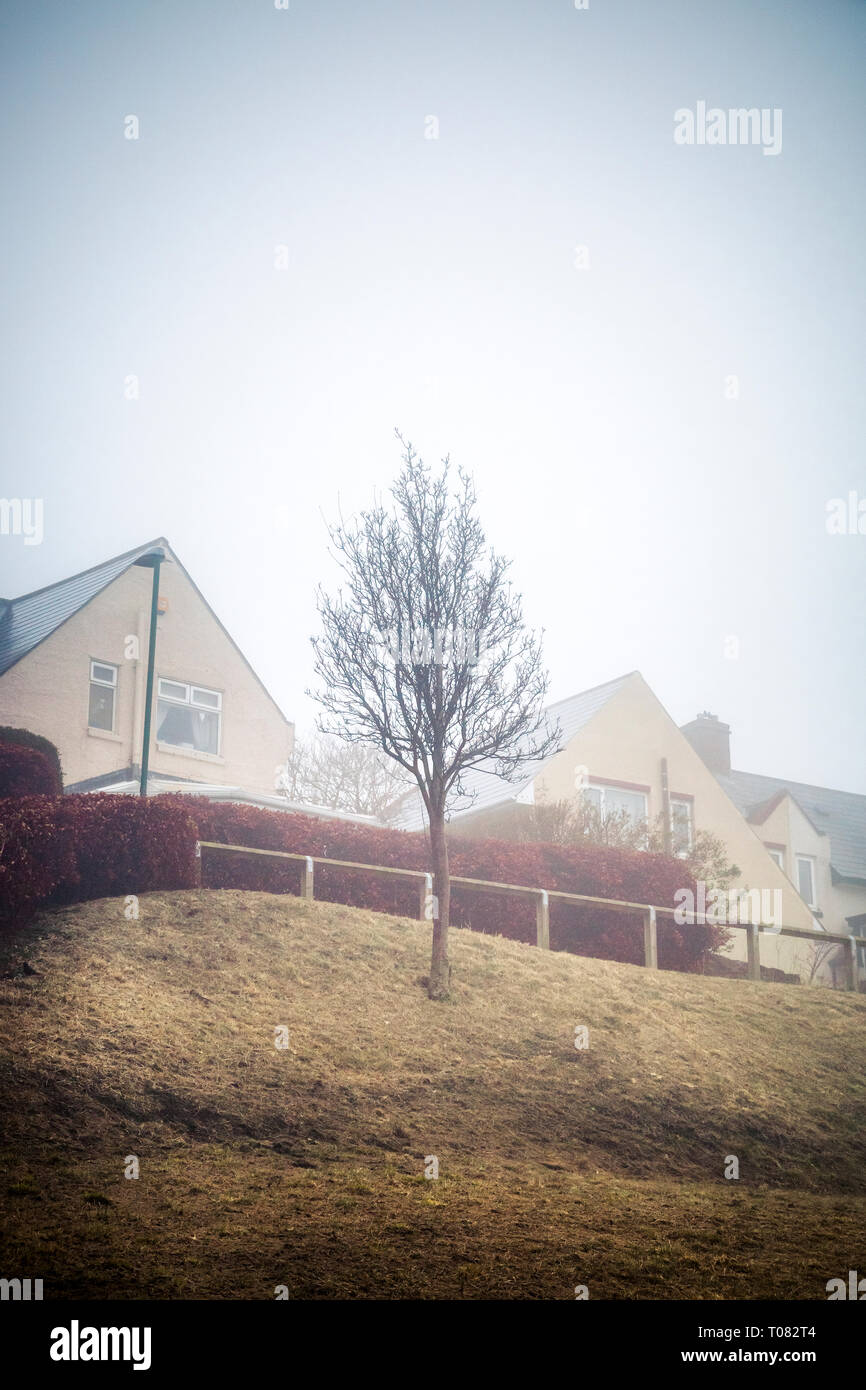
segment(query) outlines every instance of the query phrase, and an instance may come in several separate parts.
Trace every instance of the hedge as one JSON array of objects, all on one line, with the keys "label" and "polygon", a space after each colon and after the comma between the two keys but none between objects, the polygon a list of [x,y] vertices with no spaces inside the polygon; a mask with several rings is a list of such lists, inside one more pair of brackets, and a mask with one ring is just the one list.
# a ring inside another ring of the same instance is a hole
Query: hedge
[{"label": "hedge", "polygon": [[40,795],[55,796],[60,792],[55,771],[46,754],[40,749],[0,742],[0,798]]},{"label": "hedge", "polygon": [[[449,840],[449,861],[452,875],[673,907],[677,889],[697,887],[679,858],[587,844],[567,847],[454,837]],[[172,795],[161,799],[187,804],[203,840],[425,871],[430,867],[427,835]],[[640,914],[561,904],[553,900],[550,910],[550,948],[637,964],[643,964],[643,922]],[[315,865],[315,897],[410,916],[418,915],[418,887],[376,875]],[[522,941],[535,942],[535,907],[532,900],[478,893],[455,885],[452,889],[452,923]],[[202,850],[202,882],[211,887],[232,887],[298,893],[301,870],[299,864],[226,852]],[[707,951],[717,951],[729,937],[726,929],[711,925],[676,928],[672,918],[659,917],[657,925],[659,966],[679,970],[698,970]]]},{"label": "hedge", "polygon": [[[42,754],[50,766],[52,777],[51,785],[46,789],[48,794],[58,794],[62,791],[63,781],[61,762],[57,748],[50,740],[27,729],[5,726],[0,726],[0,746],[7,745],[32,749]],[[17,792],[9,792],[0,790],[0,796],[26,794]],[[42,788],[30,787],[29,792],[33,794],[41,793]]]},{"label": "hedge", "polygon": [[24,925],[40,907],[106,896],[137,894],[151,890],[193,887],[197,881],[196,828],[186,809],[155,799],[141,799],[103,793],[55,797],[33,796],[0,801],[0,926]]},{"label": "hedge", "polygon": [[[144,799],[103,793],[0,801],[0,924],[25,920],[41,905],[154,890],[192,887],[197,881],[195,839],[422,871],[429,869],[429,849],[426,835],[173,794]],[[697,887],[680,859],[589,844],[567,847],[454,837],[449,846],[452,875],[672,907],[677,889]],[[550,913],[551,949],[639,964],[643,962],[642,914],[560,904],[553,900]],[[419,911],[419,886],[355,870],[315,866],[315,895],[318,899],[415,917]],[[206,887],[252,889],[280,893],[298,893],[302,866],[294,862],[204,849],[200,865],[201,881]],[[532,900],[478,893],[456,885],[452,890],[452,923],[526,942],[535,942],[535,906]],[[724,927],[675,927],[672,917],[658,920],[659,965],[666,969],[697,970],[707,951],[718,950],[728,937]]]}]

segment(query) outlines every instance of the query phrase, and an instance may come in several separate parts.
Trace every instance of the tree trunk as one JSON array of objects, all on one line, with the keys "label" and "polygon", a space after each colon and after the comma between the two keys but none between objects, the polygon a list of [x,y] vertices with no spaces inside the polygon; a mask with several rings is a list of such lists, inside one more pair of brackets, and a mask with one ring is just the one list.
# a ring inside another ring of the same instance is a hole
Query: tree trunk
[{"label": "tree trunk", "polygon": [[450,902],[450,881],[444,811],[430,815],[430,832],[432,863],[434,879],[434,905],[432,951],[431,964],[428,992],[431,999],[445,999],[449,995],[451,969],[448,957],[448,937]]}]

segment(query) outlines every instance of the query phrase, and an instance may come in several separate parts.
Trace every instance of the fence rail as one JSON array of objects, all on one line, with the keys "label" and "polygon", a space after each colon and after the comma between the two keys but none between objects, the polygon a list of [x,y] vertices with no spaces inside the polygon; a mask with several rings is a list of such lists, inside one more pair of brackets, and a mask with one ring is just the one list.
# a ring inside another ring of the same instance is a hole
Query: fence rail
[{"label": "fence rail", "polygon": [[[675,916],[678,910],[673,908],[528,886],[453,876],[450,884],[475,891],[511,896],[523,895],[534,899],[536,906],[536,945],[542,949],[550,949],[549,916],[550,900],[642,913],[644,929],[644,965],[650,969],[658,969],[657,920],[659,916]],[[300,896],[308,900],[314,897],[315,864],[395,877],[418,883],[420,918],[429,920],[432,915],[432,875],[424,871],[398,868],[208,841],[196,841],[196,858],[205,850],[224,851],[290,860],[301,864]],[[747,979],[761,981],[760,935],[784,936],[842,945],[846,948],[847,988],[856,991],[858,987],[857,947],[866,945],[866,938],[801,928],[771,926],[763,923],[724,923],[725,926],[747,932]],[[686,925],[718,925],[705,914],[688,913]]]}]

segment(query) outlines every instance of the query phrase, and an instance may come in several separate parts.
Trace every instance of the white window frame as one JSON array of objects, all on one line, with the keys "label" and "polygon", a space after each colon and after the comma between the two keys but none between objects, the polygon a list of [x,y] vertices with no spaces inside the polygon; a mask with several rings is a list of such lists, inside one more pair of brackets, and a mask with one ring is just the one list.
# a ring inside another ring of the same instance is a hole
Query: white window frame
[{"label": "white window frame", "polygon": [[[157,682],[157,711],[161,700],[180,707],[217,715],[217,746],[216,753],[205,756],[221,756],[222,733],[222,693],[196,682],[159,676]],[[190,748],[188,745],[172,743],[164,740],[157,740],[165,743],[165,747],[202,756],[201,751]],[[181,698],[174,694],[167,694],[163,689],[164,685],[183,688],[186,698]],[[196,692],[201,692],[215,699],[216,704],[209,704],[199,701],[194,698]]]},{"label": "white window frame", "polygon": [[[803,854],[795,854],[795,862],[797,874],[796,884],[798,891],[812,910],[817,909],[816,875],[816,862],[815,857]],[[809,864],[811,884],[811,900],[803,895],[800,878],[800,869],[801,863]]]},{"label": "white window frame", "polygon": [[765,846],[769,855],[783,872],[786,872],[785,867],[785,851],[776,847]]},{"label": "white window frame", "polygon": [[[94,729],[98,732],[115,732],[117,719],[117,696],[119,668],[117,664],[99,659],[90,658],[90,673],[88,691],[88,701],[87,724],[88,729]],[[91,689],[94,685],[112,691],[112,702],[111,707],[112,717],[110,729],[106,731],[99,726],[90,724],[90,695]],[[113,679],[107,680],[94,674],[94,668],[99,667],[113,672]]]},{"label": "white window frame", "polygon": [[605,792],[620,793],[624,792],[630,795],[639,796],[643,799],[644,810],[642,819],[648,827],[649,819],[648,792],[630,787],[619,787],[613,784],[594,779],[589,779],[581,790],[584,794],[591,790],[600,792],[601,803],[599,808],[603,818],[606,814],[605,797]]},{"label": "white window frame", "polygon": [[679,857],[687,857],[694,845],[694,804],[692,799],[682,796],[671,795],[669,799],[670,813],[670,833],[672,842],[676,831],[674,816],[674,806],[684,807],[688,813],[688,841],[685,848],[677,851]]}]

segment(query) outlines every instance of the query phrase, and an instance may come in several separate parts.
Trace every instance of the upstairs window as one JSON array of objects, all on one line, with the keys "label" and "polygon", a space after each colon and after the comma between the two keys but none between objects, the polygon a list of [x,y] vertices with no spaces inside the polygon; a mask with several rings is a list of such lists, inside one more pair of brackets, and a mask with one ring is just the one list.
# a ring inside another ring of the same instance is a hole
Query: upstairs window
[{"label": "upstairs window", "polygon": [[113,732],[115,727],[115,713],[118,666],[108,663],[90,660],[90,679],[88,725],[90,728]]},{"label": "upstairs window", "polygon": [[693,809],[691,800],[684,798],[672,797],[670,801],[671,833],[672,851],[681,857],[687,856],[693,846]]},{"label": "upstairs window", "polygon": [[172,746],[215,755],[219,755],[221,735],[221,694],[217,692],[189,683],[160,678],[158,684],[157,727],[157,741]]},{"label": "upstairs window", "polygon": [[604,820],[623,813],[635,824],[645,823],[647,819],[647,797],[645,792],[622,788],[598,782],[590,782],[583,790],[583,794],[587,801],[596,807]]},{"label": "upstairs window", "polygon": [[811,857],[798,855],[796,859],[797,867],[797,885],[801,896],[810,908],[816,908],[817,904],[815,898],[815,884],[814,861]]},{"label": "upstairs window", "polygon": [[769,855],[784,872],[785,869],[784,850],[776,847],[767,847]]}]

